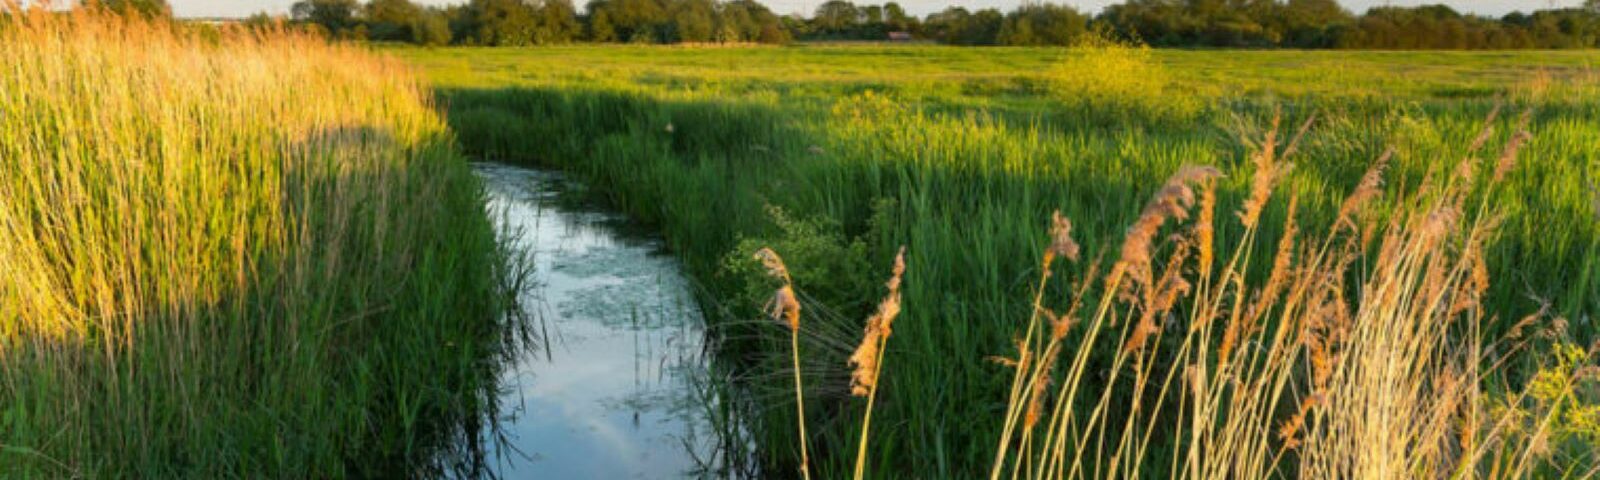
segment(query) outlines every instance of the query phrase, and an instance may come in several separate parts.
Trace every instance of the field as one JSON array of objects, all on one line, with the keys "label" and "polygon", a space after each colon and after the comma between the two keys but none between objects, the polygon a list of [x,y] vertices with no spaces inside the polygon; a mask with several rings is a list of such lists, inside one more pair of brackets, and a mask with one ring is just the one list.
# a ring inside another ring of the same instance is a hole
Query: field
[{"label": "field", "polygon": [[1595,52],[1445,53],[1156,50],[1104,41],[1064,50],[918,46],[407,48],[334,42],[277,27],[249,30],[119,18],[102,12],[9,12],[0,17],[0,478],[356,478],[483,476],[506,366],[538,339],[517,303],[528,265],[496,232],[484,189],[467,162],[482,159],[559,169],[587,183],[597,199],[658,230],[696,283],[714,360],[705,375],[723,438],[726,474],[830,478],[1102,478],[1596,477],[1600,464],[1600,72]]},{"label": "field", "polygon": [[[855,462],[863,402],[849,397],[849,356],[898,247],[908,246],[901,315],[887,348],[867,463],[874,474],[923,479],[989,471],[1008,413],[1004,402],[1013,374],[992,357],[1011,354],[1037,309],[1041,252],[1050,240],[1051,211],[1064,213],[1084,251],[1109,263],[1150,196],[1183,165],[1217,166],[1219,208],[1227,212],[1246,203],[1263,148],[1275,155],[1295,149],[1278,191],[1294,201],[1301,231],[1324,232],[1370,168],[1391,148],[1381,194],[1371,205],[1375,226],[1404,221],[1408,198],[1432,198],[1450,178],[1505,181],[1471,190],[1499,224],[1480,258],[1490,281],[1484,286],[1482,336],[1451,335],[1441,342],[1463,345],[1520,332],[1512,324],[1542,310],[1543,343],[1492,375],[1513,392],[1540,368],[1554,366],[1553,345],[1589,345],[1600,331],[1600,199],[1594,179],[1600,176],[1600,73],[1594,52],[1431,52],[1165,51],[1115,46],[1074,49],[818,46],[751,48],[563,47],[532,49],[396,49],[387,51],[420,68],[433,85],[463,148],[473,155],[568,170],[593,183],[613,205],[660,228],[722,315],[711,322],[721,338],[720,358],[750,399],[756,444],[768,471],[792,475],[801,458],[795,425],[810,425],[809,468],[824,478],[843,476]],[[789,336],[762,315],[774,287],[752,255],[763,246],[781,254],[806,312],[798,346],[807,418],[796,422]],[[1289,202],[1267,203],[1257,229],[1226,218],[1215,225],[1217,252],[1234,252],[1247,237],[1265,257],[1284,234]],[[1264,257],[1241,268],[1241,283],[1265,284],[1274,263]],[[1113,349],[1094,360],[1091,378],[1116,379]],[[1044,298],[1070,298],[1074,287],[1063,280],[1042,291]],[[1140,448],[1157,457],[1184,447],[1175,441]],[[1063,266],[1062,278],[1082,278],[1092,261]],[[1377,275],[1385,266],[1357,261],[1352,275]],[[1492,166],[1463,171],[1463,158],[1481,158]],[[1167,474],[1159,463],[1121,473]],[[1504,173],[1492,165],[1503,156],[1518,160]]]}]

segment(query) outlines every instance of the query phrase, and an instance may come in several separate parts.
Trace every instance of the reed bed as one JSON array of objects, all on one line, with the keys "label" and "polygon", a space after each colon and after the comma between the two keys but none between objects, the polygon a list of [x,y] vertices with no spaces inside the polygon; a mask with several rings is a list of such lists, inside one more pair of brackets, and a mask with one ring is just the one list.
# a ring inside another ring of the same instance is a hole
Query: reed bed
[{"label": "reed bed", "polygon": [[[611,205],[661,229],[673,251],[706,287],[718,365],[730,371],[765,473],[793,477],[803,455],[813,478],[853,477],[858,463],[872,477],[969,478],[991,471],[1009,417],[1018,443],[1030,410],[1036,410],[1030,450],[1066,440],[1049,436],[1052,409],[1000,401],[1013,395],[1056,398],[1089,324],[1039,321],[1029,362],[1044,362],[1055,325],[1067,325],[1050,381],[1018,382],[997,357],[1025,335],[1039,305],[1066,311],[1083,295],[1079,316],[1097,314],[1107,275],[1120,267],[1128,297],[1160,302],[1115,303],[1116,327],[1102,327],[1081,379],[1078,427],[1106,433],[1101,468],[1127,468],[1136,451],[1164,460],[1190,444],[1169,427],[1180,398],[1158,403],[1173,361],[1198,358],[1170,354],[1200,290],[1222,311],[1275,295],[1274,304],[1233,323],[1228,355],[1257,353],[1256,339],[1286,318],[1284,301],[1302,270],[1304,249],[1323,241],[1376,159],[1386,157],[1382,190],[1368,189],[1358,217],[1376,249],[1387,226],[1442,192],[1484,130],[1487,113],[1503,105],[1477,152],[1469,190],[1498,220],[1474,261],[1491,280],[1479,300],[1485,359],[1508,354],[1502,339],[1526,314],[1547,308],[1538,340],[1486,374],[1487,407],[1565,417],[1594,396],[1592,382],[1549,382],[1551,395],[1517,395],[1539,376],[1556,344],[1586,346],[1596,340],[1600,293],[1600,234],[1585,181],[1599,168],[1591,152],[1600,124],[1586,80],[1594,53],[1524,54],[1007,49],[960,50],[935,47],[801,47],[759,51],[563,47],[523,51],[464,49],[396,52],[426,69],[466,150],[486,157],[558,168],[590,183]],[[867,401],[851,394],[852,357],[884,293],[881,281],[901,245],[908,247],[894,335],[882,350],[870,425],[862,425]],[[774,282],[752,254],[764,247],[782,255],[804,318],[795,332],[759,310],[773,298]],[[1120,262],[1126,235],[1159,191],[1191,192],[1155,206],[1165,221],[1147,238],[1150,258]],[[1140,83],[1141,78],[1064,76],[1061,65],[1115,64],[1125,77],[1158,72],[1159,96],[1081,81]],[[1061,251],[1041,292],[1039,254],[1053,242],[1051,212],[1059,210],[1083,259],[1069,262]],[[1346,270],[1346,301],[1359,299],[1377,252],[1368,252]],[[1524,123],[1533,136],[1519,141],[1521,161],[1491,188],[1499,157]],[[1214,319],[1207,353],[1218,356],[1231,323]],[[1182,99],[1175,110],[1111,107],[1120,101],[1159,105],[1163,98]],[[1140,474],[1159,478],[1172,472],[1165,462],[1139,461]],[[1189,237],[1186,256],[1171,269],[1174,233]],[[1256,167],[1269,131],[1273,132],[1271,168]],[[1258,292],[1281,262],[1277,295]],[[1227,268],[1251,290],[1217,282]],[[1557,428],[1551,437],[1577,438],[1584,429]],[[1170,187],[1167,180],[1186,166],[1189,181]],[[1247,243],[1251,262],[1227,263]],[[1280,413],[1308,393],[1284,394]],[[1551,72],[1537,85],[1523,82],[1534,70]],[[1504,439],[1539,430],[1521,422]],[[1233,214],[1254,203],[1250,226]],[[1126,434],[1126,418],[1153,433]],[[1088,418],[1109,391],[1095,425]],[[1014,444],[1003,473],[1020,457]],[[1135,377],[1161,380],[1135,389]],[[1200,286],[1201,264],[1213,285]],[[1095,92],[1122,98],[1077,98]],[[1581,451],[1579,442],[1553,451]]]},{"label": "reed bed", "polygon": [[501,259],[477,184],[408,68],[364,51],[288,32],[194,31],[173,23],[128,19],[82,8],[66,13],[10,5],[0,17],[0,477],[331,477],[418,474],[445,470],[493,391],[490,362],[512,320],[502,315]]},{"label": "reed bed", "polygon": [[[1482,257],[1501,219],[1493,206],[1472,195],[1475,168],[1492,167],[1491,190],[1514,168],[1527,130],[1515,131],[1498,156],[1481,159],[1482,139],[1471,144],[1454,177],[1434,179],[1430,186],[1399,200],[1398,215],[1376,219],[1366,204],[1379,197],[1390,154],[1380,157],[1341,206],[1339,217],[1320,238],[1303,234],[1295,226],[1296,198],[1290,196],[1283,235],[1272,251],[1256,243],[1259,213],[1272,194],[1283,161],[1296,147],[1277,145],[1274,127],[1259,144],[1251,193],[1236,215],[1246,238],[1221,264],[1213,264],[1215,216],[1211,179],[1183,169],[1154,197],[1126,237],[1111,273],[1102,279],[1090,274],[1080,282],[1101,286],[1073,296],[1066,316],[1038,306],[1015,356],[1002,360],[1016,369],[991,478],[1525,478],[1533,476],[1584,478],[1600,473],[1597,457],[1555,458],[1540,453],[1536,438],[1548,435],[1553,418],[1490,408],[1497,399],[1483,390],[1501,374],[1509,354],[1527,346],[1517,337],[1486,338],[1484,298],[1490,279]],[[1116,346],[1104,381],[1086,382],[1101,348]],[[1248,263],[1272,259],[1264,284],[1247,279]],[[1535,431],[1513,440],[1510,424],[1531,421]],[[1166,230],[1174,231],[1159,249],[1148,239]],[[1167,253],[1159,271],[1149,270],[1155,252]],[[1173,438],[1164,450],[1150,449],[1156,436]],[[1559,381],[1583,383],[1582,375],[1570,372]],[[1593,364],[1600,351],[1589,351],[1578,361]],[[1064,349],[1069,351],[1065,368],[1055,368]],[[1081,328],[1076,342],[1064,342],[1072,329]],[[1048,273],[1053,255],[1048,250],[1041,267]],[[1195,208],[1197,220],[1183,224]]]}]

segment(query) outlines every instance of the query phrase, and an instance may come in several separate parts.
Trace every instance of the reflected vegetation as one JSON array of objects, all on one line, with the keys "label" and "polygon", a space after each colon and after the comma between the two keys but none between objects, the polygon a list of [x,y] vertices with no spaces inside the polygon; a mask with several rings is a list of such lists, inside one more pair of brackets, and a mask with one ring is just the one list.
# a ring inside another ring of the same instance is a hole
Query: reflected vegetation
[{"label": "reflected vegetation", "polygon": [[620,216],[582,201],[581,187],[554,173],[493,164],[474,166],[484,183],[498,227],[531,266],[530,277],[518,298],[539,340],[504,369],[496,423],[480,436],[487,476],[509,478],[662,478],[728,475],[744,462],[728,451],[748,452],[748,448],[728,448],[729,439],[744,437],[715,383],[708,381],[703,317],[680,265],[663,251],[662,242]]}]

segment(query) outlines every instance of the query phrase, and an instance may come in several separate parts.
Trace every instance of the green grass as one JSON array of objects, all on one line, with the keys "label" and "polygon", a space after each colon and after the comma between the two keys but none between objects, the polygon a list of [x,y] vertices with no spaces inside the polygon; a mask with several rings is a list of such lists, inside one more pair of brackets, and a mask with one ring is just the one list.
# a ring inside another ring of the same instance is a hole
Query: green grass
[{"label": "green grass", "polygon": [[[1596,88],[1598,54],[1589,52],[1365,52],[1081,50],[855,46],[728,49],[625,47],[391,50],[423,70],[436,89],[462,146],[478,156],[564,169],[594,183],[614,205],[658,227],[726,314],[713,320],[725,364],[745,374],[761,456],[772,471],[787,474],[798,458],[786,333],[754,318],[770,289],[749,254],[769,245],[786,259],[811,319],[802,335],[813,470],[821,479],[842,476],[852,468],[860,403],[847,398],[845,360],[897,246],[909,246],[903,313],[889,347],[873,428],[872,471],[911,478],[962,477],[988,469],[1001,425],[1008,372],[984,358],[1006,352],[1027,316],[1051,210],[1070,216],[1087,252],[1111,251],[1155,187],[1183,164],[1216,165],[1228,174],[1220,190],[1223,206],[1237,206],[1247,186],[1249,145],[1281,110],[1287,131],[1316,116],[1284,185],[1298,196],[1305,229],[1323,229],[1372,161],[1390,146],[1397,150],[1380,210],[1392,208],[1396,193],[1418,191],[1427,177],[1451,173],[1498,102],[1507,104],[1485,154],[1492,163],[1524,110],[1531,110],[1532,139],[1492,204],[1505,215],[1500,241],[1486,255],[1493,279],[1486,302],[1502,326],[1550,300],[1580,343],[1600,335],[1600,227],[1591,180],[1600,176],[1600,89]],[[1282,205],[1267,210],[1258,241],[1270,246],[1281,233]],[[1243,229],[1236,223],[1219,222],[1220,251],[1230,251]],[[1046,294],[1065,296],[1069,286],[1059,284]],[[1265,276],[1263,260],[1250,275]]]},{"label": "green grass", "polygon": [[413,476],[471,467],[475,426],[494,405],[498,365],[515,322],[504,314],[504,260],[484,208],[483,194],[428,96],[403,66],[356,49],[283,33],[200,35],[83,12],[62,15],[37,10],[0,19],[0,199],[0,478],[311,478]]}]

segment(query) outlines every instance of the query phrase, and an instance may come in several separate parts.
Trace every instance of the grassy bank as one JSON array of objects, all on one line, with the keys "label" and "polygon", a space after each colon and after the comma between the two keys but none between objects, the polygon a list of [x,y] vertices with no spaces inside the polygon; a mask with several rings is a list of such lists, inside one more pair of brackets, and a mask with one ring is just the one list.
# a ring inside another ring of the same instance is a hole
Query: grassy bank
[{"label": "grassy bank", "polygon": [[285,33],[195,32],[80,12],[65,15],[33,11],[0,16],[0,315],[0,477],[317,477],[416,475],[462,466],[463,440],[477,437],[470,425],[493,398],[494,362],[510,325],[501,312],[501,259],[478,185],[409,69],[363,51]]},{"label": "grassy bank", "polygon": [[[772,290],[751,254],[764,245],[783,255],[812,321],[800,332],[812,471],[827,479],[852,470],[861,404],[850,399],[846,359],[879,292],[880,275],[900,245],[908,245],[903,314],[883,360],[891,366],[878,393],[869,470],[913,477],[965,476],[989,469],[1000,433],[1010,372],[985,358],[1006,352],[1030,315],[1050,213],[1058,208],[1070,219],[1084,251],[1113,252],[1152,194],[1182,165],[1211,165],[1228,174],[1216,184],[1221,211],[1235,211],[1249,193],[1249,159],[1276,116],[1284,138],[1311,121],[1280,187],[1299,200],[1297,220],[1309,231],[1326,228],[1374,160],[1393,147],[1385,194],[1371,203],[1378,217],[1395,214],[1396,197],[1453,174],[1488,120],[1493,129],[1477,153],[1504,151],[1521,125],[1533,134],[1501,188],[1482,192],[1505,219],[1482,258],[1494,281],[1483,294],[1489,338],[1548,301],[1570,341],[1586,346],[1600,331],[1600,226],[1592,180],[1600,169],[1593,53],[1172,52],[1122,48],[1077,50],[838,47],[719,50],[575,47],[525,50],[402,50],[397,53],[423,68],[439,92],[464,147],[480,155],[562,168],[596,183],[614,204],[658,226],[728,314],[717,327],[726,355],[754,388],[755,434],[769,463],[782,474],[799,461],[788,335],[758,312]],[[1267,205],[1253,241],[1272,246],[1282,237],[1286,206]],[[1217,223],[1217,251],[1233,251],[1247,232],[1238,223]],[[1268,278],[1273,263],[1261,258],[1241,273],[1255,285]],[[1114,369],[1106,356],[1089,377],[1104,379]],[[1044,295],[1064,299],[1071,288],[1058,282]],[[1075,264],[1061,275],[1082,275],[1086,264]]]}]

